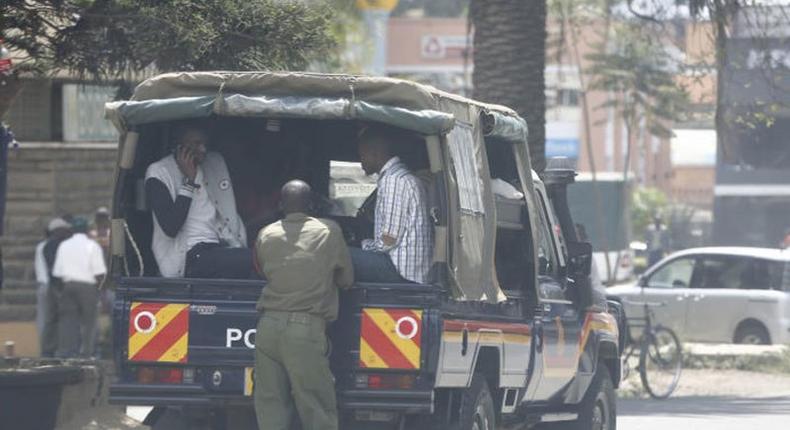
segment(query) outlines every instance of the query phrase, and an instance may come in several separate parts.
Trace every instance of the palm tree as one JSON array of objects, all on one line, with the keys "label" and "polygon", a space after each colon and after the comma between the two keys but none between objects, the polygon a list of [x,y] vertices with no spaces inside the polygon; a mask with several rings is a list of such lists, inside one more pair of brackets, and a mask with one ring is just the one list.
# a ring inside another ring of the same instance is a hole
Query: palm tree
[{"label": "palm tree", "polygon": [[472,0],[470,4],[469,19],[474,29],[473,55],[474,61],[473,82],[475,99],[510,106],[526,119],[529,131],[528,141],[533,168],[541,172],[545,167],[545,80],[544,75],[546,51],[546,19],[547,9],[545,0]]}]

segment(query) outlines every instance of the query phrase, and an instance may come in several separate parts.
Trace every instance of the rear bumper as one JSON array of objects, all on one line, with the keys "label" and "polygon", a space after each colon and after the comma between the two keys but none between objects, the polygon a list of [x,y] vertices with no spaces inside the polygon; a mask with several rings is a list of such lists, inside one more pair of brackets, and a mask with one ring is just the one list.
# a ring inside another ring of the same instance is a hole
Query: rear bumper
[{"label": "rear bumper", "polygon": [[[238,395],[219,395],[215,393],[210,393],[201,386],[196,384],[147,384],[118,383],[110,385],[110,392],[109,403],[114,404],[133,406],[215,406],[238,405],[252,405],[252,398]],[[404,413],[431,413],[433,408],[433,390],[346,390],[338,392],[338,402],[341,409],[348,410],[383,410]]]},{"label": "rear bumper", "polygon": [[199,385],[195,384],[147,384],[118,383],[110,385],[109,403],[114,404],[132,406],[215,406],[238,405],[252,405],[252,398],[238,395],[225,395],[209,392]]},{"label": "rear bumper", "polygon": [[415,413],[433,413],[434,394],[433,390],[382,390],[360,389],[358,390],[346,390],[338,393],[339,399],[339,405],[341,409],[350,410],[382,410],[414,414]]}]

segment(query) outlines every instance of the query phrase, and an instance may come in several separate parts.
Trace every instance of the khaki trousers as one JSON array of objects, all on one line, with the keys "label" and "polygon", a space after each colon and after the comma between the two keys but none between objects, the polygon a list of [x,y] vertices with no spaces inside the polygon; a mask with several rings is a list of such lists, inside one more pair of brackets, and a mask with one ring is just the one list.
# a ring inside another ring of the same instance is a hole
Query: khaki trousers
[{"label": "khaki trousers", "polygon": [[329,367],[328,353],[328,341],[325,334],[326,324],[322,318],[303,313],[265,311],[258,322],[256,337],[256,352],[254,400],[259,429],[270,430],[290,430],[297,413],[303,430],[337,430],[338,420],[334,380]]}]

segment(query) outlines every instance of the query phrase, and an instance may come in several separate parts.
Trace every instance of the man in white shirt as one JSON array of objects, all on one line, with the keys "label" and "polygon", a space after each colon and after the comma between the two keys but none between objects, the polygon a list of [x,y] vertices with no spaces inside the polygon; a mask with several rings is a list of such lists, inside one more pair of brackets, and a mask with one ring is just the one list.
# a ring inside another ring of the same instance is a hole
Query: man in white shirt
[{"label": "man in white shirt", "polygon": [[161,274],[166,277],[219,278],[251,278],[254,274],[252,252],[247,246],[246,232],[243,222],[237,212],[236,203],[230,176],[222,154],[208,151],[208,134],[202,129],[186,123],[174,127],[171,143],[173,153],[152,164],[147,170],[145,183],[146,199],[154,215],[154,230],[152,247]]},{"label": "man in white shirt", "polygon": [[54,357],[58,346],[58,307],[62,284],[60,280],[52,275],[56,254],[60,244],[71,236],[71,225],[62,218],[56,218],[49,222],[47,231],[48,239],[39,244],[36,249],[35,262],[36,278],[39,283],[39,300],[37,308],[37,321],[40,315],[42,323],[40,335],[40,352],[42,357]]},{"label": "man in white shirt", "polygon": [[46,311],[47,307],[47,298],[49,279],[49,272],[44,255],[43,250],[49,237],[50,229],[45,230],[46,238],[36,245],[34,256],[34,265],[35,277],[37,284],[36,324],[40,340],[43,338]]},{"label": "man in white shirt", "polygon": [[98,304],[98,288],[107,272],[102,249],[98,243],[87,236],[88,222],[82,218],[75,218],[72,224],[74,235],[60,244],[57,251],[52,275],[62,280],[63,288],[58,305],[59,320],[58,347],[56,355],[60,357],[92,356],[94,352],[95,334]]},{"label": "man in white shirt", "polygon": [[391,283],[408,281],[418,283],[428,282],[428,275],[432,263],[433,235],[428,209],[427,184],[413,173],[392,150],[397,131],[381,126],[370,126],[361,133],[359,139],[359,153],[362,166],[367,175],[378,174],[373,238],[362,243],[362,249],[351,249],[355,275],[359,281]]}]

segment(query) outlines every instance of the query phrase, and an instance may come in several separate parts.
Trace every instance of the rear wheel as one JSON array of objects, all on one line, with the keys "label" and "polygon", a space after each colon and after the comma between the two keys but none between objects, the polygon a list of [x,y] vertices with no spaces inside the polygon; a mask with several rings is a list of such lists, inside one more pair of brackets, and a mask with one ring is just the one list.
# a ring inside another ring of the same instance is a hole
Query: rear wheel
[{"label": "rear wheel", "polygon": [[494,407],[494,403],[487,383],[484,377],[479,374],[474,374],[471,385],[462,395],[458,429],[461,430],[496,430],[496,417]]},{"label": "rear wheel", "polygon": [[403,428],[412,430],[496,430],[496,416],[493,399],[486,380],[481,374],[475,373],[469,388],[453,394],[460,395],[460,408],[455,409],[458,405],[458,400],[453,400],[453,411],[458,410],[458,413],[449,424],[442,420],[443,414],[435,414],[431,416],[415,417],[405,420]]},{"label": "rear wheel", "polygon": [[760,323],[749,323],[740,325],[737,329],[734,338],[734,343],[739,344],[766,345],[770,344],[770,337],[766,329]]},{"label": "rear wheel", "polygon": [[578,406],[578,419],[573,421],[539,424],[536,429],[543,430],[616,430],[616,395],[609,370],[605,365],[599,364],[595,375],[582,401]]},{"label": "rear wheel", "polygon": [[650,333],[645,333],[645,338],[640,350],[639,365],[640,376],[644,387],[653,398],[662,399],[669,397],[678,385],[682,369],[682,355],[681,344],[673,331],[665,327],[658,326]]}]

